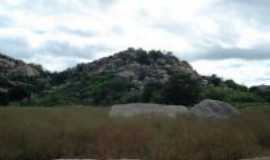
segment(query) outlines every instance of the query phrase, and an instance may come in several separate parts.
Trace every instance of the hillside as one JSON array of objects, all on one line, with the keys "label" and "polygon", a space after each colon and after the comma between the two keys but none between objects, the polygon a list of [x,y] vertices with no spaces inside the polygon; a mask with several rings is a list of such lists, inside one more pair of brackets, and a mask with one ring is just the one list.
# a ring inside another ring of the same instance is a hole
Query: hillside
[{"label": "hillside", "polygon": [[231,80],[224,80],[216,75],[208,76],[201,76],[194,70],[188,62],[178,59],[170,52],[164,52],[152,50],[148,52],[142,49],[136,49],[130,48],[126,50],[115,54],[89,63],[79,64],[75,67],[71,68],[59,73],[51,73],[43,70],[41,66],[33,64],[28,64],[22,61],[14,59],[0,54],[0,104],[4,105],[11,103],[40,106],[69,105],[77,104],[82,105],[108,106],[113,104],[137,102],[184,105],[191,105],[203,99],[208,98],[234,103],[253,102],[270,102],[270,93],[265,91],[266,86],[247,88],[246,86],[240,85]]},{"label": "hillside", "polygon": [[34,99],[34,103],[51,104],[85,104],[108,105],[118,103],[123,103],[143,101],[148,102],[161,102],[162,95],[166,85],[174,75],[180,75],[184,76],[187,75],[191,82],[201,79],[198,74],[186,61],[182,61],[178,59],[170,53],[165,53],[158,51],[150,51],[148,52],[141,49],[137,50],[131,48],[127,50],[86,64],[80,64],[61,73],[53,75],[52,82],[53,87]]},{"label": "hillside", "polygon": [[13,101],[17,102],[27,98],[29,99],[32,93],[37,92],[41,89],[43,89],[42,85],[48,80],[44,80],[45,76],[46,78],[46,72],[44,72],[41,66],[33,64],[28,64],[20,60],[17,60],[7,56],[0,54],[0,104],[6,104]]}]

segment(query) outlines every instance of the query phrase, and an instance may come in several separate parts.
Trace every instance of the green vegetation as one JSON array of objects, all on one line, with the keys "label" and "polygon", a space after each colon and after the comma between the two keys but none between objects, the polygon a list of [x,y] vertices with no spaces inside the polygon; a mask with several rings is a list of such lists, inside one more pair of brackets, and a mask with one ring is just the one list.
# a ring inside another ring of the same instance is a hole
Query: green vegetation
[{"label": "green vegetation", "polygon": [[162,97],[161,97],[164,103],[168,104],[185,105],[191,105],[196,103],[199,102],[200,98],[200,94],[202,91],[201,85],[199,80],[192,78],[193,77],[189,74],[172,74],[172,75],[169,80],[164,86],[164,88],[162,88]]},{"label": "green vegetation", "polygon": [[158,118],[148,119],[141,117],[137,117],[129,119],[108,118],[108,110],[105,108],[83,107],[77,107],[33,108],[29,107],[25,108],[0,108],[0,159],[11,160],[44,160],[56,158],[96,158],[100,159],[115,158],[139,158],[149,160],[185,160],[189,159],[204,160],[237,160],[243,158],[259,156],[269,153],[270,147],[270,110],[251,112],[251,108],[243,112],[241,116],[230,119],[215,121],[190,117],[179,117],[175,119]]},{"label": "green vegetation", "polygon": [[[129,82],[124,80],[119,77],[117,77],[112,74],[108,73],[109,74],[100,74],[88,76],[87,74],[79,77],[79,79],[75,79],[72,81],[49,90],[49,92],[45,92],[32,99],[31,104],[34,105],[42,105],[49,106],[58,104],[65,105],[79,104],[84,105],[90,104],[97,105],[107,105],[115,103],[123,103],[129,100],[129,96],[128,92],[133,86]],[[135,97],[130,97],[133,98]]]},{"label": "green vegetation", "polygon": [[205,86],[201,94],[203,99],[206,98],[214,99],[228,102],[233,103],[265,103],[270,102],[263,96],[257,93],[243,85],[238,84],[232,80],[225,80],[225,81],[221,78],[217,77],[216,75],[212,75],[212,76],[206,78],[208,82],[207,86]]},{"label": "green vegetation", "polygon": [[40,77],[30,77],[19,75],[6,75],[4,76],[0,74],[0,89],[4,87],[5,92],[0,92],[0,105],[6,105],[10,103],[28,101],[31,97],[32,96],[38,94],[42,91],[49,86],[49,82],[48,78],[49,74],[44,72]]},{"label": "green vegetation", "polygon": [[263,98],[255,94],[248,91],[243,91],[227,87],[228,86],[209,86],[203,91],[202,95],[203,97],[213,99],[229,102],[234,103],[238,103],[259,102],[263,102],[264,100]]},{"label": "green vegetation", "polygon": [[45,92],[36,97],[31,101],[32,105],[42,105],[49,106],[58,104],[65,105],[79,104],[86,105],[101,105],[106,106],[118,103],[145,102],[159,103],[170,104],[181,104],[190,105],[195,103],[199,101],[200,95],[200,88],[201,90],[200,82],[197,80],[192,78],[190,74],[173,74],[167,83],[163,84],[158,82],[154,82],[146,84],[141,95],[137,86],[123,78],[116,76],[110,73],[87,76],[87,74],[79,76],[80,79],[75,79],[69,83],[66,83],[66,85],[61,85],[52,89],[48,92]]},{"label": "green vegetation", "polygon": [[[130,49],[119,53],[87,64],[82,64],[59,73],[51,73],[44,71],[41,66],[33,65],[27,65],[33,68],[39,73],[35,76],[28,76],[25,74],[14,73],[8,70],[0,72],[0,105],[16,104],[26,106],[46,106],[69,105],[84,105],[109,106],[113,104],[139,102],[184,105],[190,106],[204,99],[214,99],[232,103],[270,103],[270,89],[261,89],[258,87],[249,88],[243,85],[238,84],[232,80],[224,80],[216,75],[208,76],[201,76],[197,74],[187,62],[178,60],[172,53],[152,50],[148,51],[141,49],[128,48]],[[12,60],[10,57],[1,56],[8,60]]]}]

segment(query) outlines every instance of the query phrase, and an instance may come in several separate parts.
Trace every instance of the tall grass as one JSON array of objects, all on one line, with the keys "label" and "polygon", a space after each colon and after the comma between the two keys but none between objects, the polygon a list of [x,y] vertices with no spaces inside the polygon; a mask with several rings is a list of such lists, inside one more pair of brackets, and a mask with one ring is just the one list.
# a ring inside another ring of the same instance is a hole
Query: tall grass
[{"label": "tall grass", "polygon": [[245,112],[241,116],[225,120],[209,120],[192,117],[179,117],[175,119],[159,118],[149,118],[139,117],[127,119],[110,118],[107,116],[108,110],[103,108],[90,108],[73,107],[69,108],[0,108],[0,159],[7,160],[44,160],[56,158],[96,158],[100,159],[117,158],[137,158],[149,160],[236,160],[249,157],[257,156],[270,149],[270,112]]}]

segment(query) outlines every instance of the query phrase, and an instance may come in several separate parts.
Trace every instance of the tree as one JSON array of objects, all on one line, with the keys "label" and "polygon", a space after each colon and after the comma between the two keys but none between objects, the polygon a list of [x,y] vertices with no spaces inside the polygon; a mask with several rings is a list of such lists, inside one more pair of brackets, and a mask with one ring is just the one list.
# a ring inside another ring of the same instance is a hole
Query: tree
[{"label": "tree", "polygon": [[226,80],[224,83],[226,86],[232,89],[238,90],[241,91],[248,91],[248,88],[246,86],[240,85],[235,82],[232,80]]},{"label": "tree", "polygon": [[162,92],[163,103],[169,104],[173,104],[180,105],[178,104],[187,105],[191,105],[195,103],[200,99],[201,89],[201,84],[199,80],[194,78],[193,78],[191,74],[179,73],[171,76],[168,82],[166,83],[164,88]]},{"label": "tree", "polygon": [[214,74],[212,75],[208,78],[209,83],[214,85],[215,86],[220,86],[222,83],[222,79],[217,76],[217,75]]}]

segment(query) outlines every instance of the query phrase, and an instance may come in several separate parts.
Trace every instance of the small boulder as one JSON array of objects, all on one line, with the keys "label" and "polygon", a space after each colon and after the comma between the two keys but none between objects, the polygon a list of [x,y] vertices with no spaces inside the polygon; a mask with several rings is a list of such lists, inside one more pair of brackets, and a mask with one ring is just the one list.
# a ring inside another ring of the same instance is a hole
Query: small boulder
[{"label": "small boulder", "polygon": [[212,118],[220,118],[218,119],[228,118],[229,116],[236,115],[240,114],[238,110],[231,105],[227,103],[221,101],[206,99],[208,100],[204,100],[198,104],[191,108],[191,114],[201,117]]},{"label": "small boulder", "polygon": [[130,117],[142,115],[159,115],[174,118],[178,115],[181,114],[188,114],[189,112],[189,110],[184,106],[166,105],[156,104],[136,103],[131,103],[133,104],[128,104],[116,105],[112,106],[110,113],[110,116],[113,117]]}]

